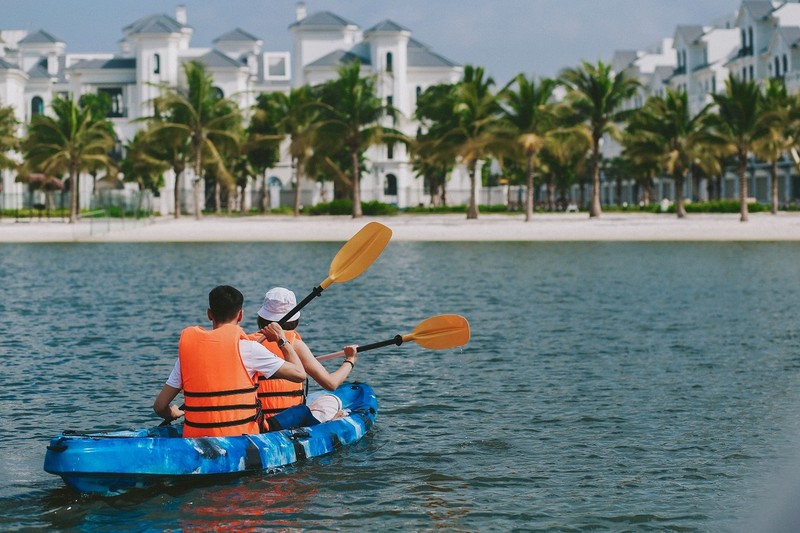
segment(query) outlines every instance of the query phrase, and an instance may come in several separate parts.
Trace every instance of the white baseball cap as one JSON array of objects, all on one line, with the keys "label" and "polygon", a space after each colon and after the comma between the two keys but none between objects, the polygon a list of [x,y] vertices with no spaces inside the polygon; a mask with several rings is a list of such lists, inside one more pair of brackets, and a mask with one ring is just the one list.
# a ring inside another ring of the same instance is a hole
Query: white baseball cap
[{"label": "white baseball cap", "polygon": [[[265,295],[262,306],[258,312],[258,316],[269,321],[279,321],[290,311],[296,306],[296,298],[294,293],[290,290],[280,287],[276,287],[269,290]],[[293,321],[299,319],[300,313],[299,311],[291,317],[286,321]]]}]

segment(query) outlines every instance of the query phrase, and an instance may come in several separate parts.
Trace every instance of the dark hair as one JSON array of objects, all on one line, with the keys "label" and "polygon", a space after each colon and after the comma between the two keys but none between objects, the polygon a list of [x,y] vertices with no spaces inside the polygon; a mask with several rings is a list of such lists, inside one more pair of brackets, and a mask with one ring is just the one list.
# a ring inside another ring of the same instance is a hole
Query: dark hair
[{"label": "dark hair", "polygon": [[[295,330],[299,322],[299,318],[295,320],[288,322],[282,326],[282,330]],[[276,321],[267,320],[260,316],[257,316],[257,322],[259,330],[262,329],[271,323]]]},{"label": "dark hair", "polygon": [[242,308],[244,299],[242,293],[233,287],[226,285],[222,285],[216,287],[209,292],[209,308],[214,319],[218,322],[228,322],[234,319]]}]

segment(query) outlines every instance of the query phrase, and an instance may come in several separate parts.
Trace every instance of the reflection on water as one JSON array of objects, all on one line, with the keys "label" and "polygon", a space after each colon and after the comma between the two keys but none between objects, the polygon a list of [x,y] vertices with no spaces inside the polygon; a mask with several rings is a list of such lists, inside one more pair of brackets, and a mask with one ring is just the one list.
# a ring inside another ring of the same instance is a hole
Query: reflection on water
[{"label": "reflection on water", "polygon": [[410,343],[362,354],[353,377],[373,385],[382,407],[375,428],[361,443],[281,471],[209,485],[186,485],[108,499],[78,496],[41,468],[48,438],[65,429],[94,430],[141,427],[158,423],[149,407],[174,363],[178,334],[187,324],[204,323],[207,291],[220,282],[238,286],[246,296],[246,329],[253,329],[260,298],[271,285],[289,285],[302,297],[325,277],[339,243],[279,244],[3,245],[0,263],[5,288],[1,306],[5,335],[1,335],[0,416],[0,529],[112,530],[303,529],[479,530],[550,529],[730,531],[750,515],[794,456],[799,435],[800,358],[798,339],[800,246],[792,244],[584,243],[393,243],[363,277],[330,287],[303,311],[302,333],[316,353],[335,351],[347,342],[369,343],[409,331],[424,318],[441,313],[462,313],[472,322],[472,342],[464,348],[433,353]]}]

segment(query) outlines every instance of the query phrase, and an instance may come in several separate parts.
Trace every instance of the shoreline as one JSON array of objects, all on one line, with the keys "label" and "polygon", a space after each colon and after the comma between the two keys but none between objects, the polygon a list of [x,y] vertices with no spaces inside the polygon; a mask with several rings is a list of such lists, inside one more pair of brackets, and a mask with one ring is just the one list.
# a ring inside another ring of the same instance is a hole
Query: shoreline
[{"label": "shoreline", "polygon": [[671,214],[633,213],[607,213],[592,219],[585,213],[557,213],[535,214],[530,222],[524,222],[524,214],[481,214],[478,220],[467,220],[465,214],[414,214],[354,219],[348,216],[303,216],[298,218],[282,215],[251,216],[235,218],[208,216],[198,221],[189,215],[178,219],[163,217],[138,221],[113,219],[90,219],[71,224],[59,219],[51,221],[34,219],[22,221],[7,219],[0,220],[0,243],[69,243],[114,242],[118,243],[223,242],[344,242],[370,221],[377,221],[393,229],[393,241],[453,241],[476,242],[508,241],[529,242],[587,241],[648,241],[715,242],[762,241],[800,242],[800,213],[782,213],[775,215],[764,213],[750,214],[748,223],[740,223],[738,214],[691,214],[682,220]]}]

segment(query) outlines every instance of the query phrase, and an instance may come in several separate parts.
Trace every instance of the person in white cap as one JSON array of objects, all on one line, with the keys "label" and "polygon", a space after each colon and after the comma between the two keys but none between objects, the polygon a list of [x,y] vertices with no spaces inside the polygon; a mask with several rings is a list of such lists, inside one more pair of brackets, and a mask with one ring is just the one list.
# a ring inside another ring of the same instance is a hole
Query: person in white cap
[{"label": "person in white cap", "polygon": [[[306,372],[310,376],[323,388],[330,391],[334,390],[344,382],[355,367],[358,356],[355,345],[344,346],[345,358],[340,368],[330,373],[315,357],[297,331],[300,315],[299,310],[283,325],[286,341],[291,343]],[[291,407],[304,404],[307,387],[304,383],[298,383],[283,379],[268,379],[263,376],[259,376],[258,396],[262,404],[262,409],[265,417],[269,418]],[[281,287],[274,287],[266,293],[257,318],[259,330],[262,330],[270,324],[279,321],[296,306],[296,296],[291,290]],[[340,416],[341,404],[337,396],[324,394],[320,396],[309,406],[314,417],[321,422]],[[282,354],[278,343],[264,340],[260,333],[254,333],[249,338],[259,341],[271,351],[280,357]]]}]

